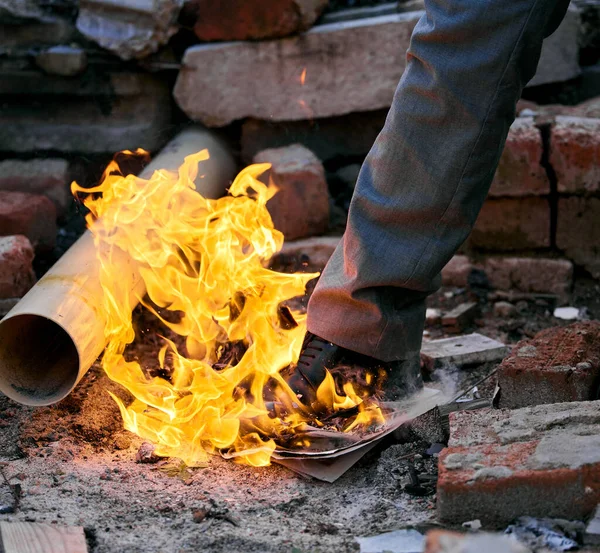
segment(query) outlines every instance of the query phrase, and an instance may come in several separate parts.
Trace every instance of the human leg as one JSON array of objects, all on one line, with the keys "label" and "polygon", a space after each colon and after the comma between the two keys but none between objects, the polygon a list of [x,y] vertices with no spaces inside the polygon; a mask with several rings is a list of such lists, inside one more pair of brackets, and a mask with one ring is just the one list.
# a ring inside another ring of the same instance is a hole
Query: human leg
[{"label": "human leg", "polygon": [[308,330],[337,345],[385,361],[407,358],[420,350],[426,296],[438,288],[440,271],[469,234],[491,184],[523,88],[535,72],[543,38],[564,14],[567,2],[555,0],[426,0],[426,15],[417,23],[408,52],[408,64],[397,90],[384,127],[362,167],[350,208],[347,230],[318,283],[308,306]]}]

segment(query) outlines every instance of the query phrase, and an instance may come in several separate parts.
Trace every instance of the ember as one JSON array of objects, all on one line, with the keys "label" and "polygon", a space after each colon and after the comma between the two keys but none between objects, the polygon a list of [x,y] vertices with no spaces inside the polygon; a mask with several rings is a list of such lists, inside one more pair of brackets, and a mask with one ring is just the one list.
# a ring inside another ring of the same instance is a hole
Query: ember
[{"label": "ember", "polygon": [[[362,430],[385,421],[380,408],[363,387],[355,389],[350,382],[338,383],[330,373],[317,391],[317,403],[307,407],[293,393],[280,372],[297,358],[305,330],[305,315],[281,305],[284,300],[304,294],[305,284],[317,274],[283,274],[265,268],[270,258],[283,247],[283,235],[274,228],[265,204],[277,191],[257,180],[271,165],[258,163],[243,170],[231,185],[228,196],[217,200],[206,199],[195,191],[194,181],[200,165],[209,158],[207,149],[187,157],[178,172],[158,170],[147,180],[132,175],[122,176],[116,161],[110,164],[99,187],[85,189],[73,182],[72,191],[85,196],[84,202],[91,212],[87,219],[98,251],[108,324],[105,331],[108,344],[101,363],[108,376],[128,389],[136,399],[128,406],[111,393],[121,410],[125,428],[156,444],[155,454],[180,458],[192,467],[205,463],[208,453],[224,450],[237,459],[256,466],[269,464],[271,455],[278,445],[306,447],[310,442],[304,431],[301,439],[293,439],[299,429],[309,426],[331,429],[330,416],[341,410],[347,419],[335,428],[346,432]],[[138,299],[149,312],[183,341],[163,336],[155,354],[160,369],[149,373],[137,361],[126,358],[125,349],[136,339],[131,312]],[[119,283],[119,270],[112,260],[116,251],[124,250],[136,263],[147,290],[147,298],[128,297],[120,302],[112,292]]]}]

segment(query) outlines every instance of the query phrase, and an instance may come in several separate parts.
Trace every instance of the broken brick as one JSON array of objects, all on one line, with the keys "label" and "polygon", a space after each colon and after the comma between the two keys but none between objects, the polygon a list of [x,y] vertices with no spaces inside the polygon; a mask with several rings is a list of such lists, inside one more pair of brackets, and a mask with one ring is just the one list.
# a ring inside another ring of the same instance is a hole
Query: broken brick
[{"label": "broken brick", "polygon": [[442,325],[445,331],[449,333],[459,333],[473,324],[475,319],[479,313],[478,303],[473,302],[466,303],[462,303],[442,316]]},{"label": "broken brick", "polygon": [[57,232],[56,221],[56,209],[51,201],[45,196],[30,194],[19,192],[0,191],[0,236],[25,235],[35,248],[50,248],[54,246]]},{"label": "broken brick", "polygon": [[533,339],[521,341],[515,346],[511,355],[503,361],[498,370],[498,383],[501,390],[499,407],[514,408],[540,404],[590,400],[596,398],[600,381],[600,321],[583,321],[568,326],[547,329],[537,334]]},{"label": "broken brick", "polygon": [[32,261],[34,257],[33,249],[28,239],[24,236],[10,236],[0,237],[0,298],[4,299],[13,298],[21,298],[32,287],[36,280],[32,267]]},{"label": "broken brick", "polygon": [[539,129],[535,126],[533,117],[522,117],[515,120],[510,129],[502,155],[490,189],[490,197],[517,197],[533,195],[546,195],[550,193],[550,182],[545,169],[540,163],[543,151],[541,135]]},{"label": "broken brick", "polygon": [[572,193],[597,192],[600,188],[600,119],[573,117],[556,117],[555,122],[552,128],[550,162],[556,174],[558,191]]},{"label": "broken brick", "polygon": [[71,198],[69,188],[68,162],[63,159],[50,158],[46,159],[21,160],[10,159],[0,162],[0,190],[22,192],[45,195],[54,203],[59,214],[64,213]]},{"label": "broken brick", "polygon": [[477,517],[485,524],[504,524],[522,515],[583,519],[593,511],[600,499],[600,435],[597,430],[600,419],[600,401],[542,405],[514,410],[483,409],[478,411],[464,411],[450,414],[450,446],[439,455],[438,516],[443,522],[461,522]]},{"label": "broken brick", "polygon": [[302,145],[297,144],[285,147],[265,150],[254,156],[254,163],[271,163],[270,177],[279,191],[266,203],[276,229],[281,231],[287,240],[291,240],[320,234],[327,230],[329,219],[329,194],[323,165],[313,153]]},{"label": "broken brick", "polygon": [[491,199],[485,202],[477,220],[469,241],[470,246],[486,250],[507,251],[550,247],[550,207],[547,199],[539,197],[516,199],[507,198],[499,199]]},{"label": "broken brick", "polygon": [[227,0],[216,3],[209,0],[185,0],[179,20],[186,26],[193,28],[196,35],[202,42],[223,41],[261,40],[286,36],[304,31],[312,26],[327,4],[327,0],[279,0],[275,1],[255,0],[247,1]]}]

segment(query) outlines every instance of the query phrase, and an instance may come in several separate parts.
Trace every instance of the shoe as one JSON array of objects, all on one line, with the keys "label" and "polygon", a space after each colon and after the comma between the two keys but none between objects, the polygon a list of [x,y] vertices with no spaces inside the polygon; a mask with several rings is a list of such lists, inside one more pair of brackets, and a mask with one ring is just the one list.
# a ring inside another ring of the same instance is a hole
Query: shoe
[{"label": "shoe", "polygon": [[343,386],[345,382],[351,382],[356,392],[362,397],[374,396],[384,401],[396,401],[421,389],[423,385],[420,369],[420,362],[418,354],[408,359],[386,362],[338,346],[308,331],[305,336],[297,365],[289,367],[284,377],[287,383],[303,404],[315,407],[317,402],[316,392],[326,375],[326,371],[330,372],[334,378],[338,394],[344,395]]}]

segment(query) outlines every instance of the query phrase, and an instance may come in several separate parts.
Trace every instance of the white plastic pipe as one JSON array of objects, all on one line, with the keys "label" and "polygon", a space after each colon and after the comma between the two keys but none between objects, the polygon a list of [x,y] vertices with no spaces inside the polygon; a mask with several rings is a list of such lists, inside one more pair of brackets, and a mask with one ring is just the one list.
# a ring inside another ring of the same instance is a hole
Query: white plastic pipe
[{"label": "white plastic pipe", "polygon": [[[82,236],[0,322],[0,391],[10,398],[25,405],[40,406],[53,404],[66,397],[81,379],[105,347],[104,331],[106,323],[103,307],[103,291],[99,277],[100,267],[92,234],[87,230]],[[196,184],[198,192],[209,198],[220,198],[235,175],[235,162],[225,145],[210,131],[200,128],[191,128],[176,136],[139,175],[147,179],[155,169],[178,169],[186,156],[207,148],[211,158],[202,164]],[[133,297],[142,297],[146,290],[136,268],[128,255],[114,249],[111,260],[120,266],[118,286],[110,292],[134,293]]]}]

